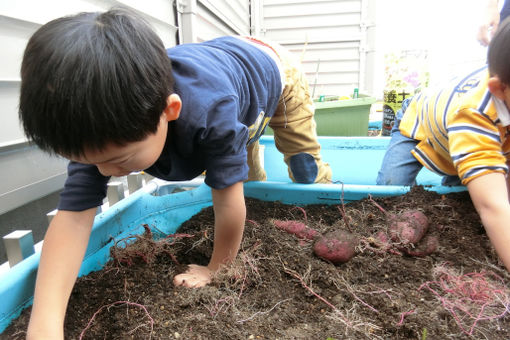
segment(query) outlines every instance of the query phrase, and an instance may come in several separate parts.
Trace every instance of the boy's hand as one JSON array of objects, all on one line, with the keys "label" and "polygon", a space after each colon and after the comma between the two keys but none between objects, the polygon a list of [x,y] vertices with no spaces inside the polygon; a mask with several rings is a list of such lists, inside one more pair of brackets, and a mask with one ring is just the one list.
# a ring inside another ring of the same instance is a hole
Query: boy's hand
[{"label": "boy's hand", "polygon": [[202,287],[210,283],[212,278],[213,272],[205,266],[195,265],[193,264],[188,266],[188,270],[184,273],[175,276],[173,282],[175,286],[182,286],[191,288],[195,288]]},{"label": "boy's hand", "polygon": [[204,286],[211,282],[212,276],[224,265],[230,264],[237,255],[241,243],[246,215],[246,209],[244,201],[243,182],[239,182],[223,189],[212,189],[212,195],[215,220],[215,227],[213,252],[208,266],[190,265],[186,272],[175,276],[174,281],[174,285],[195,288]]}]

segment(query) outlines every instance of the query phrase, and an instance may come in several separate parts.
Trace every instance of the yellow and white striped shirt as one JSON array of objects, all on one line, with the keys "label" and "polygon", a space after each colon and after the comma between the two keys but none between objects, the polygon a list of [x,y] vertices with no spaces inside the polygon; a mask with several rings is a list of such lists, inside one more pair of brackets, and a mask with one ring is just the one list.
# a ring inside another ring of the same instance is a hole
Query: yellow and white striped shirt
[{"label": "yellow and white striped shirt", "polygon": [[464,185],[473,179],[491,172],[498,172],[506,174],[508,170],[506,163],[510,156],[510,141],[507,137],[510,132],[510,114],[504,102],[490,94],[487,88],[487,83],[489,76],[486,66],[459,80],[454,81],[447,87],[440,90],[425,92],[414,97],[406,110],[399,127],[401,134],[420,141],[412,152],[418,161],[432,171],[442,175],[458,175]]}]

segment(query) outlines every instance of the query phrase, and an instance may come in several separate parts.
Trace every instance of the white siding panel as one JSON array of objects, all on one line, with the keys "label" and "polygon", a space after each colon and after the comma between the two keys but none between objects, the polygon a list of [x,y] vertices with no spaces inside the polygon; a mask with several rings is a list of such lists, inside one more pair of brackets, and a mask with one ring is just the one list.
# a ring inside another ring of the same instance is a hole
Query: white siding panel
[{"label": "white siding panel", "polygon": [[112,0],[108,1],[103,1],[110,4],[110,6],[120,5],[124,5],[131,8],[136,10],[145,15],[149,20],[153,21],[157,20],[164,24],[168,26],[174,26],[175,21],[174,18],[173,1],[165,0],[151,0],[147,1],[133,0],[119,0],[117,1]]},{"label": "white siding panel", "polygon": [[111,0],[93,0],[108,3],[109,5],[107,8],[118,6],[125,6],[136,11],[145,18],[157,33],[162,40],[166,48],[168,48],[176,45],[176,36],[177,28],[175,25],[175,17],[173,7],[173,1],[165,0],[152,0],[148,1],[130,0],[117,0],[119,1]]},{"label": "white siding panel", "polygon": [[[325,73],[319,73],[319,82],[317,83],[318,89],[322,86],[327,87],[325,86],[334,85],[341,88],[348,84],[353,85],[358,81],[358,76],[356,72],[346,71],[347,72]],[[346,94],[351,94],[351,92],[342,93],[338,93],[333,91],[327,94],[335,95]],[[314,84],[311,81],[310,84]],[[350,86],[349,89],[350,92]]]},{"label": "white siding panel", "polygon": [[169,0],[152,0],[148,1],[128,0],[47,0],[43,1],[31,0],[24,0],[20,1],[4,1],[0,2],[0,14],[11,17],[34,23],[43,24],[51,20],[62,16],[75,14],[81,12],[105,11],[113,7],[123,6],[137,11],[152,22],[159,21],[169,26],[174,26],[173,1]]},{"label": "white siding panel", "polygon": [[[317,0],[313,1],[307,0],[264,0],[264,6],[278,5],[282,5],[293,6],[300,4],[307,4],[305,5],[313,4],[314,6],[323,3],[334,5],[338,4],[339,1],[335,0]],[[351,1],[340,1],[345,3],[349,2],[353,2]]]},{"label": "white siding panel", "polygon": [[[344,2],[334,1],[314,2],[308,1],[300,4],[296,4],[291,1],[276,5],[268,5],[267,1],[264,1],[264,18],[276,18],[284,16],[291,16],[297,18],[318,15],[322,15],[325,13],[336,15],[340,14],[341,15],[352,13],[360,15],[360,6],[359,1],[342,1]],[[306,22],[302,23],[306,25]]]},{"label": "white siding panel", "polygon": [[303,68],[311,86],[315,88],[315,98],[321,94],[332,95],[351,95],[354,87],[359,87],[360,83],[361,63],[361,52],[364,48],[364,33],[362,29],[362,4],[364,0],[326,0],[322,1],[290,0],[262,0],[262,17],[260,25],[260,34],[265,37],[281,44],[302,60]]},{"label": "white siding panel", "polygon": [[353,59],[359,59],[359,42],[355,41],[356,42],[343,42],[321,43],[315,43],[312,45],[287,45],[287,49],[293,53],[301,55],[304,54],[308,60],[326,60],[330,58],[339,59],[344,59],[348,60]]},{"label": "white siding panel", "polygon": [[4,213],[62,188],[66,177],[66,167],[68,162],[62,158],[53,157],[41,152],[37,147],[25,144],[21,144],[10,150],[5,150],[0,151],[0,175],[3,179],[0,183],[0,214]]},{"label": "white siding panel", "polygon": [[198,0],[197,5],[197,32],[196,41],[198,42],[207,40],[226,35],[250,35],[250,4],[249,0],[237,0],[233,1],[221,0],[214,1],[202,0]]},{"label": "white siding panel", "polygon": [[0,125],[0,145],[9,144],[13,141],[25,140],[17,115],[18,109],[18,100],[20,83],[17,81],[10,82],[4,81],[0,83],[0,114],[2,118],[2,122]]},{"label": "white siding panel", "polygon": [[[359,32],[359,22],[360,17],[359,13],[324,13],[320,14],[307,14],[301,16],[302,20],[301,21],[299,16],[287,16],[268,18],[265,19],[265,27],[267,30],[280,29],[310,28],[333,27],[348,28],[355,32]],[[300,21],[299,27],[296,27],[296,21]],[[332,35],[332,32],[325,32],[326,35]]]},{"label": "white siding panel", "polygon": [[20,68],[23,52],[30,36],[43,24],[58,17],[85,11],[104,11],[111,7],[124,5],[135,10],[144,16],[157,32],[167,47],[174,46],[176,41],[175,37],[176,27],[173,23],[173,12],[172,1],[156,0],[151,1],[152,8],[141,2],[133,0],[116,1],[110,0],[101,1],[97,0],[56,0],[36,1],[26,0],[24,1],[0,1],[0,44],[3,48],[0,67],[0,94],[2,105],[0,109],[2,116],[2,126],[0,130],[7,132],[0,135],[0,145],[9,144],[9,141],[23,139],[24,135],[19,127],[17,109],[18,92],[19,85],[11,84],[20,80]]},{"label": "white siding panel", "polygon": [[196,25],[197,23],[197,34],[196,41],[199,42],[209,40],[218,37],[228,35],[237,35],[236,31],[219,18],[214,14],[207,8],[199,4],[198,8]]},{"label": "white siding panel", "polygon": [[[337,72],[344,73],[351,73],[356,74],[359,67],[359,60],[322,60],[321,58],[319,68],[319,74],[333,74]],[[315,74],[317,67],[318,61],[316,62],[304,61],[302,65],[303,70],[310,75]],[[342,82],[338,81],[336,82],[340,84]],[[345,85],[351,85],[350,83]]]},{"label": "white siding panel", "polygon": [[49,21],[62,16],[91,11],[104,11],[112,7],[123,6],[133,9],[143,16],[152,26],[162,39],[167,48],[176,45],[176,30],[173,6],[174,0],[153,0],[147,1],[127,0],[25,0],[0,1],[0,45],[2,49],[0,60],[0,178],[9,179],[0,183],[0,214],[63,188],[67,162],[44,154],[35,146],[26,147],[26,140],[19,123],[18,116],[20,76],[20,68],[23,52],[30,36],[42,25]]},{"label": "white siding panel", "polygon": [[[304,43],[307,42],[311,44],[323,42],[348,41],[360,41],[360,36],[359,32],[341,27],[325,26],[319,27],[308,27],[304,28],[298,27],[294,28],[274,29],[268,29],[265,36],[271,40],[278,42],[283,45],[294,44],[300,42]],[[328,34],[325,34],[326,30]]]},{"label": "white siding panel", "polygon": [[40,25],[3,16],[0,16],[0,43],[2,47],[2,54],[0,66],[0,79],[9,81],[20,80],[20,67],[21,61],[26,44],[29,38]]},{"label": "white siding panel", "polygon": [[207,9],[218,18],[219,22],[223,22],[223,25],[229,26],[236,34],[242,34],[246,35],[249,34],[249,1],[247,0],[242,1],[238,0],[233,1],[221,0],[210,1],[208,0],[199,0],[200,5]]}]

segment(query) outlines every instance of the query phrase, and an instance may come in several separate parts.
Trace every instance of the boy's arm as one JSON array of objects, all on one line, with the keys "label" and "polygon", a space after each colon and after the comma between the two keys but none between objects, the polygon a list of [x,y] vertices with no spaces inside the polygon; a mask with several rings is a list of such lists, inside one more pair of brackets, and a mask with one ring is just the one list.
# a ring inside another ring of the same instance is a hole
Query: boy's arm
[{"label": "boy's arm", "polygon": [[215,219],[215,232],[213,252],[208,268],[214,272],[223,264],[231,263],[237,255],[241,244],[246,216],[246,209],[244,197],[243,182],[239,182],[231,186],[220,190],[212,189],[213,204]]},{"label": "boy's arm", "polygon": [[198,287],[206,285],[211,281],[212,276],[223,264],[227,264],[234,260],[239,250],[243,234],[246,215],[246,210],[244,198],[243,182],[238,182],[228,187],[220,190],[212,189],[213,204],[215,219],[215,231],[213,252],[208,266],[190,265],[188,270],[185,273],[177,275],[174,279],[175,286]]},{"label": "boy's arm", "polygon": [[27,333],[27,339],[63,339],[63,326],[68,300],[79,271],[87,246],[95,214],[97,208],[93,208],[81,212],[63,211],[58,211],[50,224],[45,236],[37,276],[32,311]]},{"label": "boy's arm", "polygon": [[504,264],[508,271],[510,271],[510,206],[507,185],[504,174],[499,173],[491,173],[474,179],[467,184],[467,187],[474,205],[481,219],[487,233],[497,253]]}]

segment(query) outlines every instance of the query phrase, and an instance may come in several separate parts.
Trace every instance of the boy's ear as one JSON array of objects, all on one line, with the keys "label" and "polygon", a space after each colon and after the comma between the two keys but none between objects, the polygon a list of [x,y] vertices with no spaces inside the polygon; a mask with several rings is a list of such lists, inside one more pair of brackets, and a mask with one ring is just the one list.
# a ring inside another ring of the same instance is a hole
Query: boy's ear
[{"label": "boy's ear", "polygon": [[503,100],[505,99],[505,95],[504,93],[506,86],[501,81],[498,76],[493,76],[489,78],[487,86],[488,86],[488,90],[495,96],[500,99]]},{"label": "boy's ear", "polygon": [[170,121],[178,119],[181,111],[182,103],[180,96],[174,93],[167,98],[167,105],[163,111],[163,114],[165,114],[167,121]]}]

